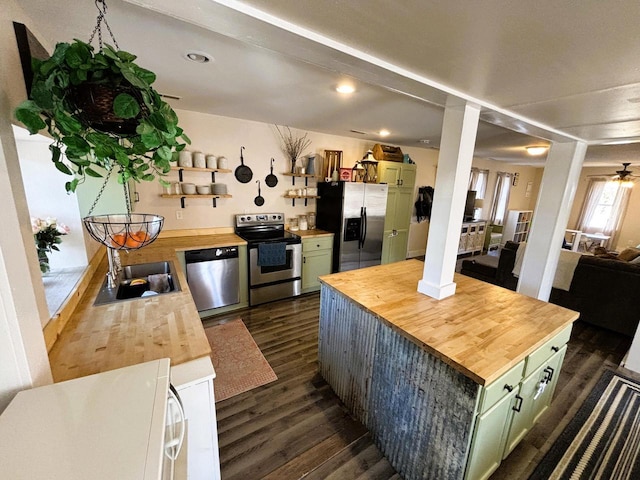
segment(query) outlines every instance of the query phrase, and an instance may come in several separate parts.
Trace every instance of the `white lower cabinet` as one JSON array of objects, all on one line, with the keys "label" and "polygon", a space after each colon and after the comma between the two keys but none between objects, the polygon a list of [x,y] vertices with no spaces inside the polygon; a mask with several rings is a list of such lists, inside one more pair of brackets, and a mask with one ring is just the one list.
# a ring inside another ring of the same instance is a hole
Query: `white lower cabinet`
[{"label": "white lower cabinet", "polygon": [[503,459],[507,457],[549,407],[556,387],[571,331],[571,326],[568,327],[551,339],[498,379],[481,389],[475,424],[472,437],[465,475],[465,480],[486,480],[497,469]]},{"label": "white lower cabinet", "polygon": [[220,480],[220,470],[216,414],[215,410],[214,383],[215,374],[210,357],[203,357],[193,361],[171,367],[171,382],[178,392],[181,399],[188,424],[188,440],[187,477],[191,480]]}]

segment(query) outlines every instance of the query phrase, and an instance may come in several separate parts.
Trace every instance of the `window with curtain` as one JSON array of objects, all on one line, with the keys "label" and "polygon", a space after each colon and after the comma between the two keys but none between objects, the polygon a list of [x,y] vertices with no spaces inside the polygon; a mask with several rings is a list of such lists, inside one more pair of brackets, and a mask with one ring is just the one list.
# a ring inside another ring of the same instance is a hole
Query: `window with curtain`
[{"label": "window with curtain", "polygon": [[469,182],[468,190],[472,190],[476,191],[476,199],[484,199],[488,182],[489,170],[479,169],[475,167],[472,167]]},{"label": "window with curtain", "polygon": [[505,172],[497,172],[497,178],[494,196],[489,219],[491,224],[502,225],[504,222],[509,201],[512,178],[512,174]]},{"label": "window with curtain", "polygon": [[631,189],[626,186],[630,184],[609,180],[605,178],[596,178],[590,180],[585,198],[579,218],[577,228],[586,233],[602,233],[611,237],[609,242],[610,246],[616,245],[619,232],[629,200]]}]

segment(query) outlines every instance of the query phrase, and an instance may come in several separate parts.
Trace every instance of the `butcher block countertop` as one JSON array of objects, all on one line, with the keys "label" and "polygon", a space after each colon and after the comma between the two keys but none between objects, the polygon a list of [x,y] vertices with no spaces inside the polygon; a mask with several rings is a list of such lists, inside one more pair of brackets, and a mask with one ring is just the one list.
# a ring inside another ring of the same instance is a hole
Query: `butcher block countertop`
[{"label": "butcher block countertop", "polygon": [[333,236],[333,233],[326,231],[318,229],[313,229],[311,230],[299,230],[293,231],[289,230],[290,232],[299,236],[303,239],[320,237],[324,237]]},{"label": "butcher block countertop", "polygon": [[457,285],[456,294],[440,301],[417,292],[417,285],[423,274],[424,263],[416,259],[401,262],[334,274],[320,277],[322,283],[333,288],[421,347],[481,385],[489,384],[576,320],[579,313],[456,273],[454,280]]},{"label": "butcher block countertop", "polygon": [[92,305],[101,287],[108,269],[106,256],[93,276],[87,289],[74,312],[49,353],[50,362],[54,381],[58,382],[161,358],[170,357],[172,365],[178,365],[210,354],[210,347],[180,264],[176,255],[177,251],[247,244],[244,240],[232,233],[208,235],[190,235],[159,239],[142,249],[129,252],[120,251],[121,262],[123,266],[134,264],[161,261],[171,261],[182,291],[97,306]]}]

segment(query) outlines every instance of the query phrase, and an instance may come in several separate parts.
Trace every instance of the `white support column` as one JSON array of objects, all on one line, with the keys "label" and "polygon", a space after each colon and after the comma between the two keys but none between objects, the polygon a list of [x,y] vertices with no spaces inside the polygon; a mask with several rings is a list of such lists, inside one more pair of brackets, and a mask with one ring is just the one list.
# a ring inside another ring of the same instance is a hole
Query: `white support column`
[{"label": "white support column", "polygon": [[423,276],[418,285],[418,292],[437,299],[442,299],[455,294],[456,285],[453,281],[465,201],[476,138],[480,111],[480,107],[458,99],[450,98],[445,109],[434,193],[433,203]]},{"label": "white support column", "polygon": [[[0,69],[0,206],[0,274],[0,414],[19,390],[52,383],[52,377],[42,329],[41,319],[48,315],[45,301],[38,303],[34,289],[34,282],[40,282],[41,295],[44,301],[44,293],[36,254],[16,148],[10,121],[11,115],[2,72],[7,70]],[[4,62],[0,54],[0,65]]]},{"label": "white support column", "polygon": [[527,243],[518,284],[517,292],[545,301],[548,301],[570,212],[572,207],[587,146],[584,142],[552,143],[546,162],[537,203],[534,212],[531,230]]}]

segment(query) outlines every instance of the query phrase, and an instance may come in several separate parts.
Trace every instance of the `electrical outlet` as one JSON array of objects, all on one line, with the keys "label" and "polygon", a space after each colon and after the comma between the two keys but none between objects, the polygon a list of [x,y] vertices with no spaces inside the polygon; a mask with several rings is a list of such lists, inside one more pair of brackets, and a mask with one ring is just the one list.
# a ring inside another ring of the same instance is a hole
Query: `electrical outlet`
[{"label": "electrical outlet", "polygon": [[174,213],[176,214],[176,219],[181,220],[183,219],[183,214],[182,210],[178,210]]}]

